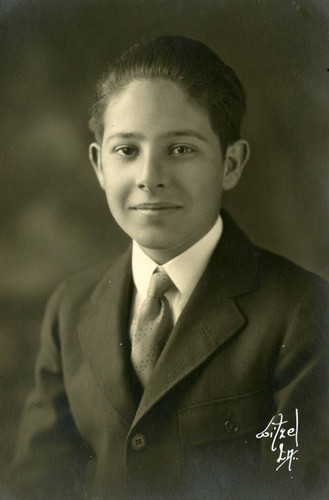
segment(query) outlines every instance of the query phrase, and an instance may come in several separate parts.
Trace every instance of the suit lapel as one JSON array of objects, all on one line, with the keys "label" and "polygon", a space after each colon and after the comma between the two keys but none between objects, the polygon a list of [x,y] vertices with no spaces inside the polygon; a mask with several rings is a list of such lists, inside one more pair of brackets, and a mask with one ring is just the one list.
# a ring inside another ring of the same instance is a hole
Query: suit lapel
[{"label": "suit lapel", "polygon": [[84,319],[78,326],[80,342],[85,355],[92,367],[97,379],[105,392],[111,400],[121,417],[129,427],[135,414],[138,403],[138,395],[134,389],[134,381],[130,367],[129,352],[129,337],[127,333],[129,318],[129,311],[131,292],[131,250],[129,249],[109,271],[94,291]]},{"label": "suit lapel", "polygon": [[258,251],[238,228],[229,216],[223,212],[224,231],[221,239],[203,276],[175,326],[161,355],[143,395],[141,402],[134,420],[134,424],[165,394],[181,380],[207,360],[215,351],[224,346],[229,339],[240,332],[248,320],[237,306],[234,298],[257,288],[258,284]]},{"label": "suit lapel", "polygon": [[225,343],[233,336],[241,332],[248,320],[235,302],[235,297],[253,290],[258,287],[258,249],[252,245],[227,214],[223,211],[224,229],[223,234],[207,268],[174,328],[162,353],[141,399],[130,361],[129,314],[131,291],[131,250],[125,253],[109,271],[95,290],[89,304],[84,319],[78,326],[80,341],[84,352],[101,386],[127,426],[135,425],[152,406],[181,380],[200,366],[217,350],[224,347]]},{"label": "suit lapel", "polygon": [[200,317],[181,318],[174,329],[160,357],[144,393],[134,421],[134,424],[160,399],[180,381],[203,363],[232,336],[238,332],[245,324],[246,320],[235,304],[233,300],[228,300],[217,305],[216,312],[204,310]]}]

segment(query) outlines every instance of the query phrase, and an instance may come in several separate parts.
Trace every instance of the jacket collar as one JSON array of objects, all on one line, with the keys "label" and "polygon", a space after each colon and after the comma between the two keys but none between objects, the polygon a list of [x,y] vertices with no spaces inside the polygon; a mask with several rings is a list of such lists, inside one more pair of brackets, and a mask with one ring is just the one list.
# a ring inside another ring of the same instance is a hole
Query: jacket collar
[{"label": "jacket collar", "polygon": [[99,382],[126,424],[137,423],[153,405],[181,380],[203,363],[216,350],[223,346],[230,337],[241,331],[247,320],[236,304],[234,298],[258,287],[258,251],[228,215],[223,210],[224,232],[209,264],[176,324],[160,357],[139,404],[138,386],[130,364],[129,325],[129,314],[132,282],[131,273],[131,248],[122,256],[109,271],[93,293],[85,318],[78,327],[81,344]]}]

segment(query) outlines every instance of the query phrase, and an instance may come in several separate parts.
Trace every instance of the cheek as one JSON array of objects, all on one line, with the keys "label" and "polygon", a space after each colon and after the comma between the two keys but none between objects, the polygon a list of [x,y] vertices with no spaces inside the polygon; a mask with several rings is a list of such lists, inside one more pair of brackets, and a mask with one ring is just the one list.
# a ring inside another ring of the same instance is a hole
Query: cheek
[{"label": "cheek", "polygon": [[219,200],[222,192],[222,177],[219,169],[212,168],[206,169],[199,173],[198,179],[195,179],[194,186],[193,184],[194,196],[202,203],[203,201],[206,206],[214,203]]},{"label": "cheek", "polygon": [[127,206],[131,189],[131,185],[128,180],[120,176],[107,172],[107,175],[105,177],[105,189],[107,201],[110,209],[114,217],[122,215]]},{"label": "cheek", "polygon": [[221,205],[222,193],[222,187],[220,182],[218,178],[211,177],[208,182],[204,178],[200,180],[198,194],[198,216],[202,221],[210,220],[214,220],[217,216],[220,210]]}]

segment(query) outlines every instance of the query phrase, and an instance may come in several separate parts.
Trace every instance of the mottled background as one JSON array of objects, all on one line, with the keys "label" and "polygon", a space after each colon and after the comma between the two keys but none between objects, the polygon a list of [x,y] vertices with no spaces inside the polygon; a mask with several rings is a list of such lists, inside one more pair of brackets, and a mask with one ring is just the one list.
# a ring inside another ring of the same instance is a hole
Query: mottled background
[{"label": "mottled background", "polygon": [[1,193],[0,376],[0,479],[11,456],[22,403],[33,381],[33,365],[38,344],[40,322],[47,297],[59,281],[69,274],[119,252],[127,241],[114,224],[88,162],[87,149],[91,136],[87,128],[90,94],[95,81],[113,58],[136,41],[163,34],[178,34],[196,38],[210,45],[234,68],[245,85],[249,101],[249,108],[244,127],[244,135],[250,141],[252,152],[250,163],[238,188],[227,196],[225,204],[254,241],[289,258],[324,277],[329,278],[329,91],[329,12],[327,0],[79,0],[1,0],[0,5],[0,129]]}]

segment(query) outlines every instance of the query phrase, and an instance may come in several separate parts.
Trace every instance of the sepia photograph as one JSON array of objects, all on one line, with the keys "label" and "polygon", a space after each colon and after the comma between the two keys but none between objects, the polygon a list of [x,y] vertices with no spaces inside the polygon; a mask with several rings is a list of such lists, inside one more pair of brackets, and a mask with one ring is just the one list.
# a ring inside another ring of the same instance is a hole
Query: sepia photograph
[{"label": "sepia photograph", "polygon": [[0,358],[0,498],[4,500],[326,500],[329,493],[329,4],[322,0],[0,0],[1,203]]}]

